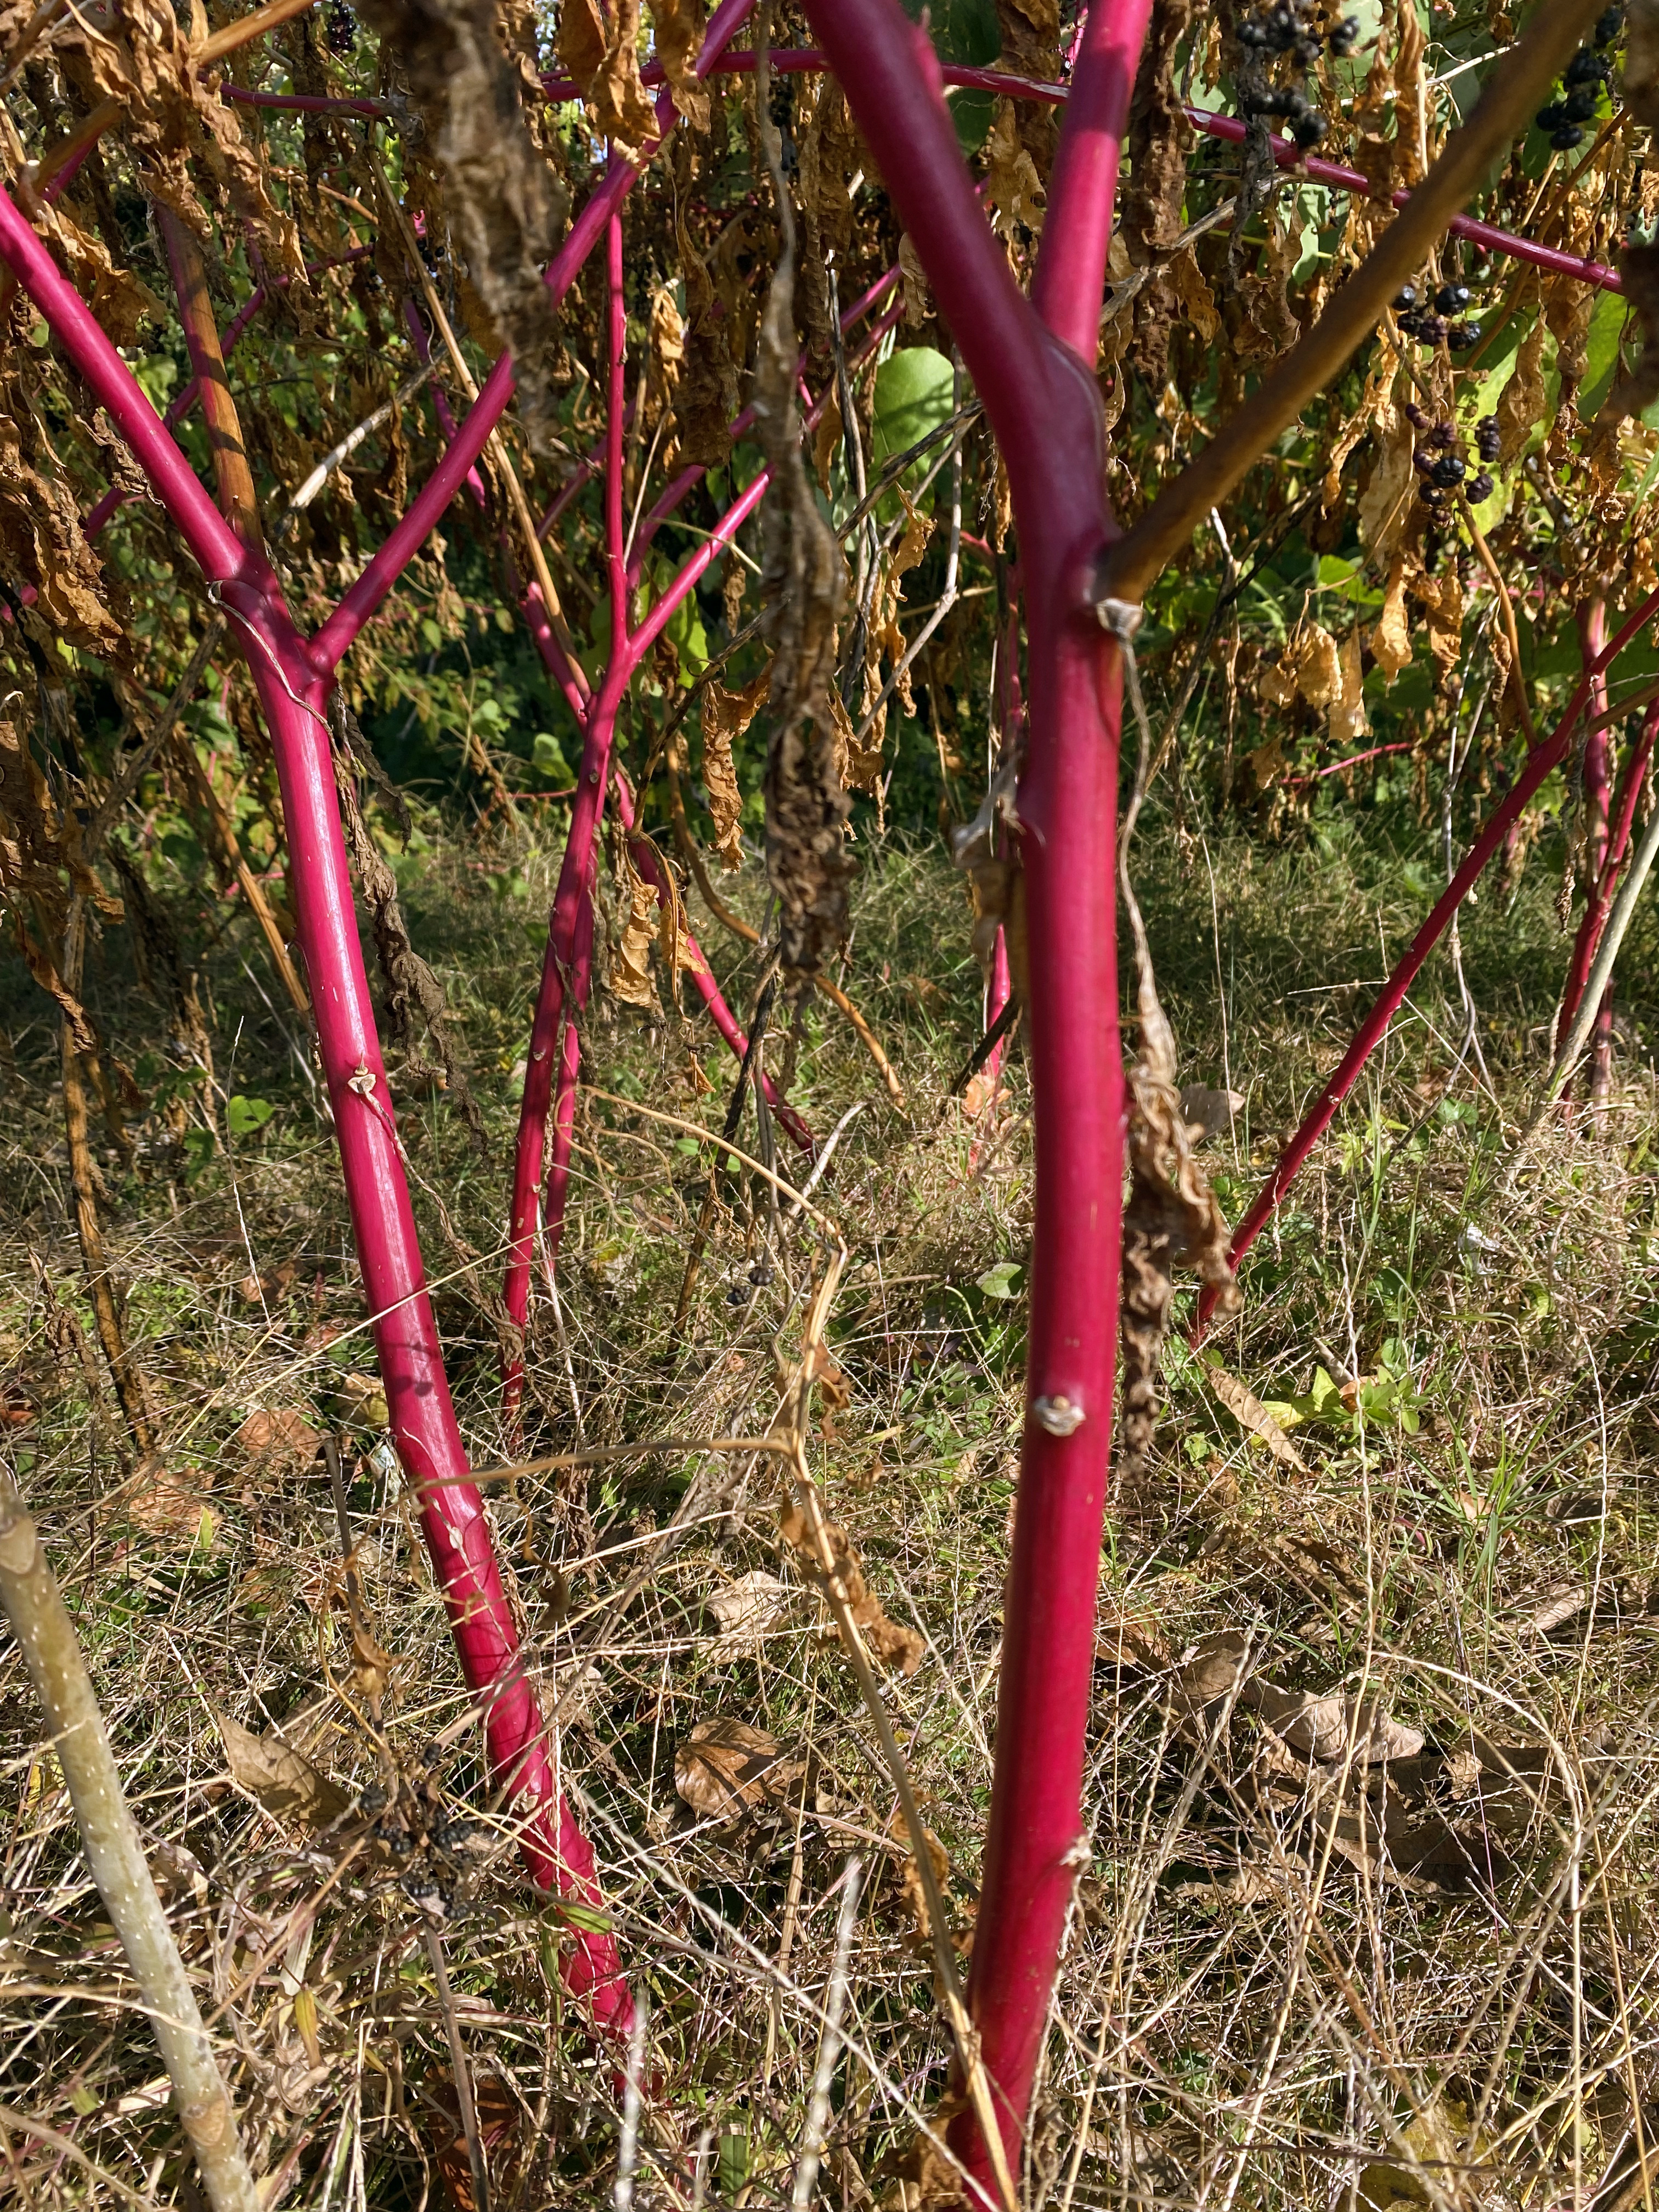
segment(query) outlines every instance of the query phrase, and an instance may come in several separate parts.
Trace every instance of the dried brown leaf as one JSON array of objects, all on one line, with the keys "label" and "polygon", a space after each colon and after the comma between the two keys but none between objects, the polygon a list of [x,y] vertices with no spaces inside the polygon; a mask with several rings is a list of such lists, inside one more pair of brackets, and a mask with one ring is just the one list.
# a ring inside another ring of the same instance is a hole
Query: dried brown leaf
[{"label": "dried brown leaf", "polygon": [[[825,1520],[822,1525],[823,1540],[829,1549],[830,1570],[854,1624],[872,1655],[909,1674],[915,1672],[927,1646],[921,1634],[889,1620],[878,1596],[868,1587],[856,1548],[842,1527]],[[812,1516],[793,1497],[785,1504],[780,1516],[781,1531],[807,1574],[821,1586],[825,1579],[825,1564],[814,1528]]]},{"label": "dried brown leaf", "polygon": [[711,1643],[711,1656],[722,1659],[732,1659],[750,1655],[761,1648],[768,1633],[781,1617],[789,1601],[789,1585],[763,1570],[755,1570],[714,1592],[707,1601],[708,1608],[720,1624],[720,1634]]},{"label": "dried brown leaf", "polygon": [[1511,374],[1498,398],[1495,410],[1499,430],[1501,459],[1511,463],[1523,453],[1545,411],[1546,398],[1542,363],[1547,326],[1540,314],[1521,340]]},{"label": "dried brown leaf", "polygon": [[301,1412],[289,1408],[260,1408],[249,1414],[232,1437],[232,1445],[265,1472],[280,1472],[307,1468],[315,1460],[323,1443],[319,1432]]},{"label": "dried brown leaf", "polygon": [[1216,1364],[1206,1369],[1206,1380],[1218,1401],[1250,1435],[1264,1444],[1280,1463],[1299,1473],[1307,1474],[1307,1467],[1279,1424],[1246,1384]]},{"label": "dried brown leaf", "polygon": [[325,1827],[344,1813],[349,1802],[345,1794],[278,1735],[258,1736],[220,1711],[213,1716],[223,1741],[230,1773],[238,1784],[247,1790],[264,1809],[277,1817],[313,1828]]},{"label": "dried brown leaf", "polygon": [[651,0],[657,57],[662,63],[678,113],[697,131],[707,131],[710,119],[710,95],[694,69],[702,46],[705,24],[702,0]]},{"label": "dried brown leaf", "polygon": [[[1154,0],[1132,100],[1128,135],[1128,182],[1123,192],[1122,230],[1130,260],[1137,268],[1159,264],[1178,237],[1186,190],[1187,153],[1194,134],[1176,87],[1176,53],[1192,18],[1192,0]],[[1173,265],[1159,267],[1134,296],[1131,310],[1134,329],[1129,359],[1153,391],[1162,388],[1167,371],[1171,329],[1176,313],[1185,311],[1197,322],[1187,303],[1201,300],[1213,334],[1219,325],[1206,283],[1189,248],[1176,258],[1186,264],[1178,273]]]},{"label": "dried brown leaf", "polygon": [[770,679],[769,666],[740,690],[729,690],[711,679],[703,685],[701,707],[703,747],[703,781],[714,823],[715,847],[726,871],[739,870],[743,859],[741,822],[744,802],[733,762],[733,743],[747,731],[766,696]]},{"label": "dried brown leaf", "polygon": [[364,0],[365,13],[406,74],[411,97],[422,110],[444,174],[444,205],[471,285],[513,355],[520,408],[532,442],[543,446],[554,433],[555,387],[562,374],[557,313],[543,278],[568,213],[568,196],[531,134],[521,75],[499,39],[494,0]]},{"label": "dried brown leaf", "polygon": [[674,1753],[674,1777],[677,1793],[701,1819],[731,1820],[747,1809],[794,1802],[808,1776],[808,1759],[799,1754],[786,1753],[774,1736],[732,1717],[720,1716],[696,1724]]}]

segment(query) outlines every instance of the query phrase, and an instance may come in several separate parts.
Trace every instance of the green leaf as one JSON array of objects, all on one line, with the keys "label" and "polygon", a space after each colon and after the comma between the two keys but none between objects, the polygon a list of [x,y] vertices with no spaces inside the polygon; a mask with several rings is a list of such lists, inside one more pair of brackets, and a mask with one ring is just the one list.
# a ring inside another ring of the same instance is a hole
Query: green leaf
[{"label": "green leaf", "polygon": [[721,2195],[728,2201],[734,2201],[747,2183],[750,2168],[749,2137],[746,2130],[739,2129],[722,2130],[719,2141],[719,2168]]},{"label": "green leaf", "polygon": [[186,1183],[191,1182],[206,1167],[213,1158],[216,1148],[215,1139],[210,1131],[192,1126],[184,1133],[183,1146]]},{"label": "green leaf", "polygon": [[1586,358],[1581,393],[1575,403],[1582,421],[1591,421],[1609,390],[1619,367],[1620,346],[1627,313],[1627,301],[1620,295],[1605,291],[1599,295],[1593,310],[1586,343]]},{"label": "green leaf", "polygon": [[537,770],[553,785],[558,787],[569,786],[574,781],[574,775],[556,737],[550,732],[542,732],[535,735],[532,744],[533,761]]},{"label": "green leaf", "polygon": [[[941,61],[968,67],[986,68],[998,61],[1001,50],[1001,33],[994,0],[902,0],[912,21],[924,21]],[[993,95],[979,90],[957,89],[948,96],[959,143],[966,155],[976,152],[988,135],[993,112]]]},{"label": "green leaf", "polygon": [[254,1098],[236,1093],[228,1100],[226,1113],[227,1125],[233,1136],[240,1137],[251,1134],[261,1128],[271,1117],[275,1109],[270,1103],[262,1098]]},{"label": "green leaf", "polygon": [[1022,1264],[1002,1260],[995,1263],[976,1279],[976,1288],[985,1296],[994,1300],[1007,1301],[1016,1297],[1015,1280],[1023,1272]]},{"label": "green leaf", "polygon": [[[924,346],[896,349],[877,371],[872,423],[874,460],[878,471],[888,459],[905,451],[949,421],[951,414],[954,382],[952,365],[945,356]],[[919,484],[935,453],[931,452],[913,461],[900,480],[909,489]],[[888,520],[896,519],[900,502],[890,493],[881,504],[891,509]]]},{"label": "green leaf", "polygon": [[420,623],[420,632],[423,641],[430,651],[435,652],[441,649],[444,642],[443,634],[438,623],[429,617],[423,617]]}]

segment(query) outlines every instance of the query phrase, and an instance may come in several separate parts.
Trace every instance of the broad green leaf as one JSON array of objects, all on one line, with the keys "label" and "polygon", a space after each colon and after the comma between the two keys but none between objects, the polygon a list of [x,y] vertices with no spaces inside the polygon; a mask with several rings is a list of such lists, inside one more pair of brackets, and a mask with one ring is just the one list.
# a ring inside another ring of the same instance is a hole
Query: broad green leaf
[{"label": "broad green leaf", "polygon": [[[904,452],[948,421],[952,411],[953,370],[948,358],[929,348],[914,347],[897,349],[880,366],[876,378],[872,420],[872,448],[878,471],[889,458]],[[930,451],[911,464],[900,480],[911,490],[919,483],[937,453]],[[896,518],[900,504],[890,493],[884,503]]]},{"label": "broad green leaf", "polygon": [[1022,1264],[1003,1260],[995,1263],[976,1279],[976,1288],[985,1296],[994,1300],[1007,1301],[1016,1297],[1015,1280],[1023,1272]]},{"label": "broad green leaf", "polygon": [[532,745],[532,756],[536,769],[556,787],[568,786],[574,779],[557,737],[550,732],[540,732],[535,735]]}]

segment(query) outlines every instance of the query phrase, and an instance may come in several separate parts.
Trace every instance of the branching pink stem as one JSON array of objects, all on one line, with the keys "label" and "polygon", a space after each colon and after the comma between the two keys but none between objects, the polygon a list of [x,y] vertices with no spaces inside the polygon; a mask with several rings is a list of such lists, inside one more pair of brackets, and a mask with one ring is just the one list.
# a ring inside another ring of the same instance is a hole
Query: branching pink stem
[{"label": "branching pink stem", "polygon": [[[340,823],[325,714],[329,684],[292,624],[264,553],[239,541],[179,452],[119,356],[9,197],[0,191],[0,251],[82,376],[118,426],[228,615],[259,694],[277,763],[291,863],[289,876],[368,1304],[397,1449],[421,1506],[422,1527],[468,1685],[482,1705],[491,1768],[524,1812],[521,1846],[536,1880],[595,1908],[600,1901],[592,1850],[561,1800],[478,1492],[471,1480],[425,1283],[403,1158],[373,1017]],[[567,1982],[602,2027],[625,2033],[633,2011],[612,1936],[595,1929],[575,1929],[563,1964]]]},{"label": "branching pink stem", "polygon": [[[1229,1253],[1236,1267],[1246,1255],[1351,1090],[1371,1053],[1381,1041],[1425,959],[1447,929],[1460,906],[1545,779],[1562,761],[1598,679],[1611,667],[1618,654],[1659,610],[1659,591],[1645,599],[1583,672],[1553,733],[1534,748],[1516,782],[1480,833],[1450,883],[1389,976],[1339,1065],[1320,1092],[1234,1236]],[[1214,1293],[1206,1289],[1199,1301],[1191,1341],[1201,1341],[1215,1305]]]}]

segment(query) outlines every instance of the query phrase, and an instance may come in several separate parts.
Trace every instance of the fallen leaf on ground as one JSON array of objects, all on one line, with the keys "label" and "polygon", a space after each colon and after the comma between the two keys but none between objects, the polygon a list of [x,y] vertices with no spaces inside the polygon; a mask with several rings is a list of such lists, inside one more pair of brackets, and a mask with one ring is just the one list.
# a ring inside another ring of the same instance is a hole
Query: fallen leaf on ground
[{"label": "fallen leaf on ground", "polygon": [[320,1434],[301,1413],[291,1408],[259,1408],[250,1413],[234,1433],[231,1443],[269,1474],[307,1468],[316,1456],[321,1443]]},{"label": "fallen leaf on ground", "polygon": [[807,1774],[807,1759],[785,1752],[775,1737],[732,1717],[720,1716],[696,1724],[674,1753],[675,1790],[700,1818],[731,1819],[747,1808],[789,1802]]},{"label": "fallen leaf on ground", "polygon": [[1241,1700],[1256,1711],[1291,1747],[1323,1764],[1348,1757],[1351,1744],[1356,1762],[1416,1757],[1422,1750],[1425,1740],[1421,1732],[1391,1720],[1375,1698],[1338,1693],[1320,1697],[1280,1691],[1270,1684],[1253,1680],[1241,1692]]},{"label": "fallen leaf on ground", "polygon": [[171,1540],[182,1547],[210,1547],[219,1518],[196,1484],[195,1475],[190,1481],[156,1468],[140,1474],[122,1504],[125,1517],[151,1537]]},{"label": "fallen leaf on ground", "polygon": [[1206,1378],[1217,1400],[1251,1436],[1266,1446],[1277,1461],[1296,1471],[1305,1474],[1309,1470],[1279,1422],[1246,1385],[1217,1364],[1206,1370]]},{"label": "fallen leaf on ground", "polygon": [[326,1826],[346,1809],[349,1802],[344,1793],[299,1753],[276,1735],[259,1737],[222,1713],[215,1712],[215,1719],[223,1741],[231,1776],[266,1810],[279,1818],[298,1821],[313,1827]]},{"label": "fallen leaf on ground", "polygon": [[711,1656],[727,1660],[747,1656],[760,1649],[767,1633],[781,1615],[788,1601],[789,1586],[765,1571],[754,1571],[713,1594],[708,1601],[708,1609],[719,1623],[721,1633],[711,1642]]},{"label": "fallen leaf on ground", "polygon": [[1247,1102],[1244,1094],[1228,1089],[1218,1089],[1206,1085],[1184,1085],[1180,1093],[1181,1113],[1190,1128],[1196,1128],[1203,1138],[1210,1138],[1230,1127],[1235,1116],[1243,1110]]},{"label": "fallen leaf on ground", "polygon": [[[472,2086],[475,2114],[493,2201],[511,2202],[523,2156],[524,2111],[504,2081],[492,2074],[474,2074]],[[470,2157],[453,2077],[446,2071],[428,2072],[422,2085],[429,2142],[452,2212],[477,2212]]]}]

